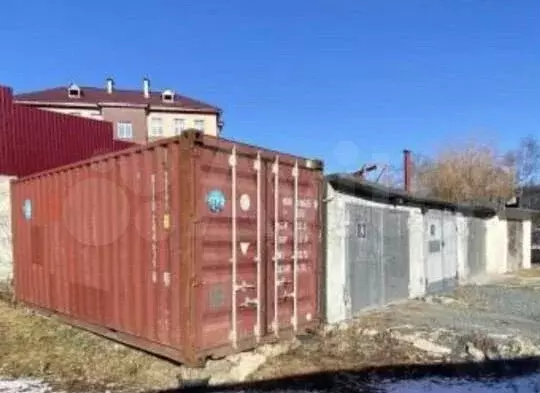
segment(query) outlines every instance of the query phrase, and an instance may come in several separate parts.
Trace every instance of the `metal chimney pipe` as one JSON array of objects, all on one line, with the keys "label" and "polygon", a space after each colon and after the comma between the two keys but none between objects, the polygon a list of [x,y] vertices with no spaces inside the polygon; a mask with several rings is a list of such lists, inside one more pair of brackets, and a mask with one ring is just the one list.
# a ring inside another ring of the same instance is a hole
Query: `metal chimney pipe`
[{"label": "metal chimney pipe", "polygon": [[404,171],[404,189],[407,193],[411,193],[412,181],[412,162],[411,151],[406,149],[404,151],[403,149]]},{"label": "metal chimney pipe", "polygon": [[143,93],[145,98],[150,98],[150,81],[148,78],[144,78],[143,81]]}]

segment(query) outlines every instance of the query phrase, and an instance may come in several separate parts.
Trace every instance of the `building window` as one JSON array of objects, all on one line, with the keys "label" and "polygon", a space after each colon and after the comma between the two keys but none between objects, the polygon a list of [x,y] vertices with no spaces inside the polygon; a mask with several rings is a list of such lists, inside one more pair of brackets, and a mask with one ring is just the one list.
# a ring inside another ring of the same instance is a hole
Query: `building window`
[{"label": "building window", "polygon": [[133,130],[132,123],[128,122],[118,122],[117,125],[117,134],[118,138],[123,139],[132,139],[133,137]]},{"label": "building window", "polygon": [[163,102],[170,103],[174,102],[174,97],[175,95],[173,91],[171,90],[165,90],[162,94],[162,98]]},{"label": "building window", "polygon": [[68,88],[68,94],[69,98],[80,98],[81,96],[81,90],[79,86],[75,84],[71,84]]},{"label": "building window", "polygon": [[185,127],[185,121],[184,119],[180,119],[176,118],[178,119],[174,119],[174,133],[175,135],[179,135],[184,131]]},{"label": "building window", "polygon": [[151,119],[151,136],[155,136],[158,137],[163,135],[163,123],[161,118],[156,117]]},{"label": "building window", "polygon": [[204,121],[203,119],[199,119],[194,121],[194,128],[201,131],[204,131]]}]

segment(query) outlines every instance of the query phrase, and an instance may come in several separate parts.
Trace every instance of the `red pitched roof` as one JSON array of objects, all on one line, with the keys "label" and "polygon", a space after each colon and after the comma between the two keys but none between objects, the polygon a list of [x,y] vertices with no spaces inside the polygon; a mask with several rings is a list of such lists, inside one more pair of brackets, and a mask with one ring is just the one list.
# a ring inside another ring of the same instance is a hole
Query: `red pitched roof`
[{"label": "red pitched roof", "polygon": [[142,90],[120,90],[114,89],[110,95],[106,89],[80,86],[81,94],[81,98],[68,98],[68,87],[59,87],[38,91],[19,94],[13,98],[17,101],[28,101],[52,103],[65,104],[77,103],[92,104],[106,103],[125,104],[145,105],[165,107],[190,110],[205,111],[213,113],[217,113],[221,111],[218,107],[187,97],[175,93],[175,97],[174,102],[163,102],[161,95],[163,92],[152,91],[149,98],[145,98]]}]

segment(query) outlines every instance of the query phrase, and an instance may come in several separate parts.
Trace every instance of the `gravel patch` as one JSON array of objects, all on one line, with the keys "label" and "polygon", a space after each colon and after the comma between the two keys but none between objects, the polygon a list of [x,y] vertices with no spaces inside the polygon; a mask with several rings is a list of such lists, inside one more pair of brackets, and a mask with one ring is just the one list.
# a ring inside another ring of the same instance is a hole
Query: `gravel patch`
[{"label": "gravel patch", "polygon": [[528,319],[533,321],[540,322],[540,294],[535,291],[527,290],[528,288],[523,284],[519,286],[501,283],[496,285],[474,286],[469,286],[461,288],[456,292],[456,298],[474,308],[511,316]]}]

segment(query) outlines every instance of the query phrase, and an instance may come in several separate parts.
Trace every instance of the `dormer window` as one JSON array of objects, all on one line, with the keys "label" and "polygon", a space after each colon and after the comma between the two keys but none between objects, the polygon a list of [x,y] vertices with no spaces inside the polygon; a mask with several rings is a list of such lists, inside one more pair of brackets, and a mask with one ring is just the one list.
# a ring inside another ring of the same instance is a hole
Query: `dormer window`
[{"label": "dormer window", "polygon": [[174,102],[174,92],[171,90],[164,90],[162,94],[162,101],[167,103],[171,103]]},{"label": "dormer window", "polygon": [[71,84],[68,88],[68,94],[69,98],[80,98],[81,94],[81,90],[79,86],[75,84]]}]

